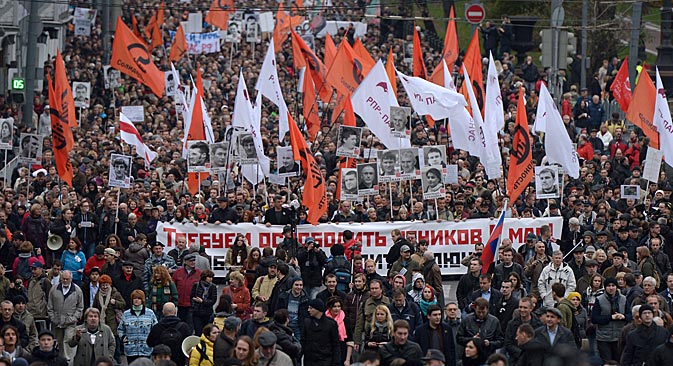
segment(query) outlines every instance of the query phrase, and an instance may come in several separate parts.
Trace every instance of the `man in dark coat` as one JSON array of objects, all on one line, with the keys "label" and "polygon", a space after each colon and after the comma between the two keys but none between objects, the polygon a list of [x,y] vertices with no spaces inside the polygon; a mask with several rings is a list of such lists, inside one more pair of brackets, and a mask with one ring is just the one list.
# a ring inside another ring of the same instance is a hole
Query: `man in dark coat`
[{"label": "man in dark coat", "polygon": [[413,245],[411,245],[407,239],[403,237],[399,229],[393,229],[391,233],[391,237],[393,241],[393,245],[386,256],[386,262],[389,270],[391,268],[393,263],[394,263],[399,259],[400,255],[400,250],[403,245],[407,245],[411,250],[411,255],[414,252]]},{"label": "man in dark coat", "polygon": [[[546,310],[546,325],[535,330],[535,339],[542,344],[547,353],[558,353],[557,351],[561,350],[576,349],[575,339],[571,331],[560,324],[562,318],[562,314],[560,310],[549,306]],[[553,335],[553,341],[552,339],[550,335]]]},{"label": "man in dark coat", "polygon": [[511,365],[528,366],[536,366],[544,364],[545,346],[541,344],[539,340],[535,339],[535,332],[533,328],[530,324],[521,324],[516,330],[516,337],[517,347],[520,351],[520,358],[517,358],[517,364],[512,361]]},{"label": "man in dark coat", "polygon": [[390,366],[395,359],[402,359],[408,362],[413,361],[420,360],[423,356],[420,346],[415,342],[408,340],[408,337],[411,332],[407,321],[403,320],[398,320],[394,322],[393,335],[393,339],[379,348],[379,353],[381,357],[383,366]]},{"label": "man in dark coat", "polygon": [[213,348],[213,360],[215,365],[223,365],[225,360],[230,357],[231,351],[235,346],[237,335],[241,325],[241,319],[235,316],[230,316],[225,319],[223,329],[215,342]]},{"label": "man in dark coat", "polygon": [[127,309],[130,309],[132,304],[131,293],[136,289],[140,290],[144,290],[143,282],[140,278],[135,275],[134,270],[134,266],[132,262],[123,261],[122,264],[122,269],[123,273],[119,276],[113,277],[113,285],[120,293],[124,299],[127,305]]},{"label": "man in dark coat", "polygon": [[55,342],[56,338],[52,332],[48,330],[42,330],[38,337],[39,343],[39,347],[34,348],[30,356],[26,357],[26,361],[30,364],[37,363],[43,363],[52,366],[67,366],[68,362],[67,359],[59,355],[59,351],[55,346]]},{"label": "man in dark coat", "polygon": [[667,342],[669,338],[669,334],[664,328],[657,325],[653,322],[654,314],[653,308],[650,305],[646,304],[640,307],[639,313],[642,324],[629,334],[626,339],[626,345],[622,355],[620,365],[625,366],[639,366],[643,364],[655,348]]},{"label": "man in dark coat", "polygon": [[437,305],[429,305],[427,312],[428,322],[424,323],[417,327],[414,333],[413,339],[421,347],[423,354],[427,353],[428,349],[437,349],[443,353],[447,361],[446,366],[454,366],[456,358],[454,343],[454,336],[452,328],[446,323],[442,322],[442,309]]},{"label": "man in dark coat", "polygon": [[216,223],[214,224],[224,223],[231,224],[238,223],[239,218],[237,213],[235,209],[228,207],[228,202],[227,197],[223,196],[219,196],[217,200],[218,206],[211,214],[208,220],[209,223]]},{"label": "man in dark coat", "polygon": [[171,359],[178,365],[185,365],[185,356],[182,350],[182,341],[193,333],[192,327],[177,317],[177,308],[174,303],[169,302],[163,305],[163,318],[151,328],[150,332],[147,338],[147,345],[153,347],[159,344],[166,344],[171,350],[172,354]]},{"label": "man in dark coat", "polygon": [[304,321],[302,333],[302,347],[304,354],[304,364],[315,366],[339,366],[341,362],[339,333],[337,323],[332,319],[323,315],[327,308],[320,298],[309,301],[308,309],[310,317]]}]

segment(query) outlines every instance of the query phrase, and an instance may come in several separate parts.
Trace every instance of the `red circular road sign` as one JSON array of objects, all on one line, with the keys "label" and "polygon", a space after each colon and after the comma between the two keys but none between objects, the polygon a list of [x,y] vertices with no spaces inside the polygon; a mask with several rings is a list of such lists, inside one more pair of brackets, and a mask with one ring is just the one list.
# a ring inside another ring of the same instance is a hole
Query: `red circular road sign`
[{"label": "red circular road sign", "polygon": [[469,23],[474,24],[479,24],[484,20],[485,16],[485,10],[481,4],[471,4],[465,8],[465,16]]}]

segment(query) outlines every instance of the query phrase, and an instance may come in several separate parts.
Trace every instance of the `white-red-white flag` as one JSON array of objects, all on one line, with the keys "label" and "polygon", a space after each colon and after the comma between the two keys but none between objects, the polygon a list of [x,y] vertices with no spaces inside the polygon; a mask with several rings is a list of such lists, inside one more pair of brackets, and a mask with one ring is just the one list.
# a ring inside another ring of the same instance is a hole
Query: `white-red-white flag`
[{"label": "white-red-white flag", "polygon": [[390,126],[390,106],[399,106],[395,96],[384,67],[382,61],[379,60],[352,95],[351,100],[354,112],[360,116],[373,134],[377,136],[383,145],[390,149],[394,149],[411,147],[409,139],[394,137]]},{"label": "white-red-white flag", "polygon": [[121,140],[136,148],[136,154],[144,158],[145,162],[145,167],[149,169],[151,163],[158,155],[148,147],[143,141],[138,131],[129,118],[120,112],[120,122]]},{"label": "white-red-white flag", "polygon": [[463,95],[418,77],[414,77],[406,75],[396,70],[398,76],[409,98],[411,105],[418,115],[429,115],[435,120],[449,118],[450,114],[450,109],[460,106],[466,106],[467,104]]},{"label": "white-red-white flag", "polygon": [[655,107],[653,119],[653,123],[659,133],[659,144],[664,154],[664,161],[670,165],[673,165],[673,124],[671,120],[671,116],[670,109],[668,104],[664,87],[657,66],[656,71],[656,90],[657,90],[655,103]]}]

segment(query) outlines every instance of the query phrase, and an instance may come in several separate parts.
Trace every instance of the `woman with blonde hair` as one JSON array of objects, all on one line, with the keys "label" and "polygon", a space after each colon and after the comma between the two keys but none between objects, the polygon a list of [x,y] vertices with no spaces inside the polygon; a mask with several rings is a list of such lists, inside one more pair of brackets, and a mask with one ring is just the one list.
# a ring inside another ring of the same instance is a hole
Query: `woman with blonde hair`
[{"label": "woman with blonde hair", "polygon": [[393,330],[393,320],[389,309],[385,304],[381,304],[376,307],[371,323],[365,325],[365,338],[364,343],[365,350],[378,351],[379,347],[392,340]]},{"label": "woman with blonde hair", "polygon": [[[217,312],[224,311],[221,304],[223,300],[230,300],[232,309],[241,320],[243,321],[247,320],[250,316],[251,295],[249,290],[245,285],[245,280],[243,275],[239,272],[232,272],[230,275],[230,285],[223,287],[219,305],[216,310]],[[226,298],[228,295],[229,299]]]},{"label": "woman with blonde hair", "polygon": [[150,285],[150,291],[147,295],[146,302],[148,306],[155,314],[160,321],[162,317],[162,310],[165,303],[173,302],[177,308],[178,298],[178,293],[177,288],[170,275],[166,267],[162,266],[155,266],[153,272]]},{"label": "woman with blonde hair", "polygon": [[151,329],[158,321],[153,311],[145,306],[146,299],[145,294],[142,290],[136,289],[131,294],[131,308],[124,312],[117,328],[119,338],[123,344],[123,349],[129,364],[139,357],[151,357],[152,347],[148,346],[146,341]]}]

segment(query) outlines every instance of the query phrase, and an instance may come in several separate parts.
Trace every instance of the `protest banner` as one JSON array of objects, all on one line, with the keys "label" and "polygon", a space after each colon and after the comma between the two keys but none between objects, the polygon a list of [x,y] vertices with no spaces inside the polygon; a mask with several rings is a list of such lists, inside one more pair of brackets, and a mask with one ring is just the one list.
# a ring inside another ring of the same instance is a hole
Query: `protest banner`
[{"label": "protest banner", "polygon": [[[390,234],[393,229],[400,229],[403,235],[415,232],[417,240],[426,239],[430,244],[428,250],[434,253],[438,265],[443,275],[463,275],[467,269],[461,266],[461,260],[473,252],[474,242],[486,242],[497,220],[483,219],[472,219],[458,222],[433,222],[425,223],[415,222],[373,223],[302,225],[297,227],[298,240],[302,244],[307,237],[312,236],[329,257],[329,248],[336,243],[343,243],[341,233],[345,230],[351,230],[362,244],[362,257],[376,259],[378,272],[385,275],[387,267],[385,257],[389,249],[393,245]],[[233,243],[237,234],[244,234],[251,246],[260,248],[275,247],[283,240],[282,226],[267,227],[261,224],[244,223],[235,225],[219,224],[172,224],[168,222],[159,222],[157,229],[157,241],[166,244],[165,251],[175,248],[177,238],[186,235],[189,243],[194,242],[201,244],[212,259],[211,266],[217,276],[223,276],[226,272],[224,263],[227,250]],[[506,219],[502,237],[511,239],[515,248],[524,243],[527,233],[539,234],[540,228],[546,224],[550,226],[554,238],[561,238],[563,221],[561,217],[546,217],[533,219]]]}]

